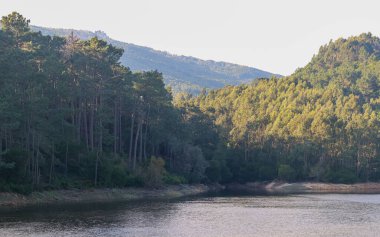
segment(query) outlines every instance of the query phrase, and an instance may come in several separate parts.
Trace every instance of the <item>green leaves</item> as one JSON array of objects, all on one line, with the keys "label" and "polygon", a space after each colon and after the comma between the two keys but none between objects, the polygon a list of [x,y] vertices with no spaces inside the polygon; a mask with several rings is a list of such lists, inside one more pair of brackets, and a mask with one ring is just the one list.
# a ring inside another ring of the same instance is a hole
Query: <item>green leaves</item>
[{"label": "green leaves", "polygon": [[[183,97],[180,106],[190,106],[185,113],[189,117],[194,110],[208,116],[217,127],[220,142],[224,142],[226,150],[233,149],[235,156],[231,158],[229,166],[234,166],[236,161],[242,166],[247,164],[252,165],[254,172],[243,179],[254,179],[258,177],[264,177],[263,173],[278,173],[278,177],[288,180],[329,177],[334,170],[346,169],[355,170],[357,177],[362,180],[374,178],[378,168],[377,160],[380,153],[380,147],[377,140],[380,135],[379,117],[380,111],[379,102],[380,64],[378,56],[380,52],[380,39],[368,33],[347,39],[340,39],[325,46],[321,47],[320,51],[307,66],[296,71],[293,75],[283,78],[257,81],[253,84],[234,87],[226,87],[195,98]],[[209,170],[211,179],[218,177],[216,166],[212,162],[213,166]],[[235,179],[243,172],[247,173],[245,169],[235,169]],[[272,166],[272,171],[267,168]],[[278,171],[274,170],[278,166]]]},{"label": "green leaves", "polygon": [[[134,154],[134,160],[137,166],[144,166],[150,157],[155,155],[166,160],[176,159],[177,164],[189,163],[194,170],[194,180],[198,180],[204,174],[202,151],[195,147],[196,158],[191,155],[182,161],[180,156],[173,157],[174,146],[179,149],[188,146],[188,140],[179,138],[183,133],[180,115],[173,106],[171,93],[165,89],[162,74],[156,71],[133,73],[118,62],[124,51],[96,37],[86,41],[79,40],[73,35],[67,38],[44,36],[40,33],[29,32],[29,21],[16,12],[2,18],[2,28],[0,36],[0,153],[1,169],[9,170],[14,168],[17,172],[0,172],[0,181],[25,183],[34,188],[40,188],[45,185],[61,187],[59,180],[65,179],[65,186],[71,186],[68,180],[77,179],[78,183],[110,186],[123,184],[127,177],[136,175],[129,173],[131,157],[126,157],[127,153]],[[168,141],[180,141],[177,145]],[[8,153],[15,149],[18,153]],[[164,162],[160,166],[165,171]],[[173,168],[171,172],[180,171]]]},{"label": "green leaves", "polygon": [[29,26],[30,20],[26,20],[22,15],[16,12],[13,12],[7,16],[3,16],[1,20],[2,30],[10,33],[17,37],[25,34],[29,32]]}]

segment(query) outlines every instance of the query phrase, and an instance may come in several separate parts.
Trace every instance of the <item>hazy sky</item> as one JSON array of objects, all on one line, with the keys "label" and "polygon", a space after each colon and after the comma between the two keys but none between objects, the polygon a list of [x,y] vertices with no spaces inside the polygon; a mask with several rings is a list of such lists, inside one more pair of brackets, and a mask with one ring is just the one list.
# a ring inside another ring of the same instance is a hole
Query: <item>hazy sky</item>
[{"label": "hazy sky", "polygon": [[292,73],[296,68],[304,66],[318,50],[321,45],[326,43],[331,39],[359,34],[363,32],[371,32],[375,35],[380,36],[380,4],[378,0],[264,0],[260,1],[250,0],[160,0],[66,0],[0,0],[0,14],[5,15],[13,11],[18,11],[31,21],[32,25],[90,30],[103,30],[114,39],[167,51],[175,54],[195,56],[204,59],[221,60],[255,67],[284,75]]}]

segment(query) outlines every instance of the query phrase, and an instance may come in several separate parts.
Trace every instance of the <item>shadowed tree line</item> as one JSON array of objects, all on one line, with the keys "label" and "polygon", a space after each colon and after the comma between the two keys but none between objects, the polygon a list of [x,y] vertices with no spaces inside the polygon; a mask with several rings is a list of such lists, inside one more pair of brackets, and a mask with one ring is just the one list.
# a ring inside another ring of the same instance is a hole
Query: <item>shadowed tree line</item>
[{"label": "shadowed tree line", "polygon": [[[44,36],[40,33],[30,32],[29,21],[19,14],[15,12],[1,19],[2,30],[0,32],[0,182],[3,190],[27,192],[34,189],[97,186],[129,186],[159,184],[165,181],[170,183],[199,182],[203,179],[203,172],[206,167],[202,152],[191,144],[191,139],[184,139],[186,132],[181,125],[181,116],[172,104],[172,96],[170,90],[165,89],[162,74],[156,71],[133,73],[118,62],[124,51],[96,38],[82,42],[72,34],[67,38]],[[158,180],[152,181],[152,174],[159,174]]]}]

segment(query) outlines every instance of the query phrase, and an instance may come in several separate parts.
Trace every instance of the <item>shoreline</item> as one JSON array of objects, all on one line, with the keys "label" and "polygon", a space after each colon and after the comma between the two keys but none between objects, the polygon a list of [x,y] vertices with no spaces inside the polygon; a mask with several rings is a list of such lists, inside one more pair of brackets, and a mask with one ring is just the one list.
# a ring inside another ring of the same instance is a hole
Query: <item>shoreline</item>
[{"label": "shoreline", "polygon": [[239,192],[257,194],[324,194],[380,194],[380,182],[378,183],[371,182],[365,183],[343,184],[326,183],[316,182],[301,182],[291,183],[276,181],[270,182],[257,182],[242,184],[232,184],[226,185],[225,191],[230,192]]},{"label": "shoreline", "polygon": [[218,185],[211,185],[211,186],[201,184],[197,185],[171,185],[156,189],[140,188],[110,188],[88,189],[78,190],[80,189],[66,190],[54,190],[50,191],[34,192],[28,195],[24,195],[15,193],[0,193],[0,208],[10,208],[34,205],[66,204],[96,203],[132,201],[147,199],[152,199],[156,200],[165,199],[173,199],[183,197],[194,196],[212,192],[216,192],[222,190],[224,186]]},{"label": "shoreline", "polygon": [[50,191],[34,192],[29,195],[25,195],[14,193],[0,193],[0,209],[15,208],[25,206],[59,204],[73,204],[96,203],[122,202],[144,200],[155,200],[172,199],[200,195],[215,192],[221,192],[258,195],[258,194],[273,195],[312,194],[380,194],[380,183],[333,184],[332,183],[302,182],[291,183],[276,181],[270,182],[257,182],[242,184],[233,183],[224,186],[216,184],[214,185],[206,185],[202,184],[194,185],[171,185],[156,189],[140,188],[106,188],[90,189],[54,190]]}]

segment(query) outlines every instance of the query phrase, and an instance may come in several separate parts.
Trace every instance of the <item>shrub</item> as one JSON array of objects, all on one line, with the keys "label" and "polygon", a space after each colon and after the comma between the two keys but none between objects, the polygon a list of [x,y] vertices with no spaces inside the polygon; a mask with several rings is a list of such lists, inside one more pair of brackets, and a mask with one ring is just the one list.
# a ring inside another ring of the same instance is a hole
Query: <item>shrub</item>
[{"label": "shrub", "polygon": [[153,156],[149,159],[149,163],[147,167],[146,167],[142,176],[144,180],[144,184],[149,187],[158,187],[162,185],[163,183],[163,177],[166,171],[165,170],[165,161],[161,158],[157,158]]},{"label": "shrub", "polygon": [[206,168],[205,173],[208,178],[211,182],[218,182],[222,179],[221,168],[219,162],[215,160],[211,160],[209,163],[209,167]]},{"label": "shrub", "polygon": [[177,172],[182,174],[191,183],[199,183],[205,178],[204,174],[207,167],[208,167],[208,163],[205,159],[203,155],[202,151],[199,147],[188,144],[185,144],[182,150],[174,155],[181,157],[176,163],[174,168]]},{"label": "shrub", "polygon": [[326,174],[324,178],[325,181],[335,183],[343,183],[347,184],[354,183],[358,181],[358,179],[355,173],[355,171],[347,169],[341,169],[337,170],[329,170]]},{"label": "shrub", "polygon": [[170,184],[174,185],[183,184],[187,182],[185,178],[181,176],[175,175],[168,173],[166,173],[163,178],[164,183],[166,184]]},{"label": "shrub", "polygon": [[266,165],[264,165],[259,168],[259,179],[262,180],[272,180],[274,179],[276,175],[276,171],[275,167],[273,167]]},{"label": "shrub", "polygon": [[283,164],[279,166],[278,171],[278,178],[282,180],[289,181],[294,181],[296,177],[296,173],[294,169],[289,165]]},{"label": "shrub", "polygon": [[128,187],[143,187],[144,185],[144,181],[142,177],[141,176],[129,175],[126,178],[125,182],[125,186]]},{"label": "shrub", "polygon": [[110,179],[111,184],[112,184],[118,187],[122,187],[126,185],[127,175],[124,167],[120,166],[114,166],[111,173],[111,181]]},{"label": "shrub", "polygon": [[0,192],[13,192],[22,194],[26,195],[31,193],[33,191],[31,185],[29,184],[23,184],[7,183],[1,182],[0,185]]},{"label": "shrub", "polygon": [[22,194],[27,195],[31,193],[33,191],[31,185],[29,184],[11,184],[10,187],[11,187],[11,191]]}]

